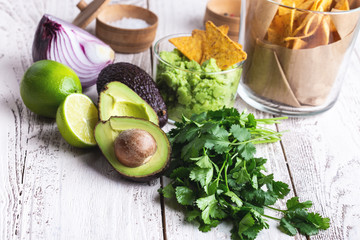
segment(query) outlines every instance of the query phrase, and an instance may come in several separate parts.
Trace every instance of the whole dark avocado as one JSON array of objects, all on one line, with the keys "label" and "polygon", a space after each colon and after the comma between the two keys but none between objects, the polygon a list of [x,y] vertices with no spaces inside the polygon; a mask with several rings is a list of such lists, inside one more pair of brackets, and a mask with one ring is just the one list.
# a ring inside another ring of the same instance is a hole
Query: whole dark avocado
[{"label": "whole dark avocado", "polygon": [[126,85],[135,92],[149,104],[154,110],[158,116],[159,120],[159,126],[162,127],[167,123],[168,118],[166,105],[162,97],[151,76],[139,67],[130,63],[122,62],[111,64],[104,68],[100,73],[97,80],[97,92],[100,94],[106,84],[113,81],[118,81]]}]

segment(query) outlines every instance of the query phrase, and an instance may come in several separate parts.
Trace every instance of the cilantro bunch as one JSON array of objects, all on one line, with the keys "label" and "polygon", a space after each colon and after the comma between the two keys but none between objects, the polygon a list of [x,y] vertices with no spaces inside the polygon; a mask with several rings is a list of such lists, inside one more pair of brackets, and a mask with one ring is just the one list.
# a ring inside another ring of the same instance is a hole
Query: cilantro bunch
[{"label": "cilantro bunch", "polygon": [[[261,230],[269,227],[265,219],[269,218],[279,221],[282,231],[289,235],[296,235],[298,231],[305,235],[313,235],[318,233],[320,229],[328,229],[330,219],[321,217],[318,213],[309,213],[307,209],[312,206],[311,201],[299,202],[297,196],[287,200],[287,210],[282,210],[271,207],[278,199],[282,199],[289,193],[290,189],[286,183],[274,180],[273,174],[266,175],[264,165],[267,159],[254,157],[256,151],[255,144],[280,141],[281,133],[257,125],[260,124],[274,124],[285,118],[257,119],[251,114],[245,112],[239,113],[235,108],[225,108],[221,110],[205,112],[194,116],[190,119],[183,117],[182,122],[175,122],[176,127],[167,134],[172,146],[172,161],[167,175],[171,181],[168,185],[158,190],[165,198],[176,198],[177,202],[185,207],[186,221],[199,223],[199,230],[205,232],[216,226],[222,221],[230,221],[234,224],[231,232],[232,239],[254,239]],[[266,207],[283,213],[283,217],[279,219],[271,216],[265,215],[264,211]]]}]

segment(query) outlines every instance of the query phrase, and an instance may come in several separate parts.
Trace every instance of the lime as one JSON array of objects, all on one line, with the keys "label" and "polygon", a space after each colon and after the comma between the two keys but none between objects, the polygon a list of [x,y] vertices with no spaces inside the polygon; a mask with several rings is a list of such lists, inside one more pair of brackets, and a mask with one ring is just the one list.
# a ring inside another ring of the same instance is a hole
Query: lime
[{"label": "lime", "polygon": [[81,148],[96,146],[94,135],[94,129],[96,124],[98,120],[98,111],[96,107],[90,98],[83,94],[75,93],[66,97],[64,101],[60,105],[57,111],[56,118],[56,122],[59,130],[64,139],[71,145],[77,147],[83,147]]},{"label": "lime", "polygon": [[20,85],[20,93],[23,101],[27,108],[28,108],[33,112],[42,116],[49,117],[55,117],[57,109],[66,96],[72,93],[81,93],[82,89],[80,81],[78,77],[74,71],[66,65],[50,60],[42,60],[36,62],[25,72]]}]

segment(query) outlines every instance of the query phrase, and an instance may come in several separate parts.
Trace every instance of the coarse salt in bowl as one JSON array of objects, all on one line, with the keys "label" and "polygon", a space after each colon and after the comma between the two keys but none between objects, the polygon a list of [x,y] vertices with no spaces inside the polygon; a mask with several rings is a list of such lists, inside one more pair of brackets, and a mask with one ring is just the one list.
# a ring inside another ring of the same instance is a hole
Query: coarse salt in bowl
[{"label": "coarse salt in bowl", "polygon": [[96,36],[111,46],[116,52],[125,53],[136,53],[144,51],[150,48],[155,38],[158,21],[157,15],[150,11],[144,8],[132,5],[116,4],[109,5],[103,9],[96,19]]},{"label": "coarse salt in bowl", "polygon": [[125,17],[121,19],[111,22],[108,23],[113,26],[118,28],[129,29],[139,29],[146,28],[150,26],[147,22],[141,19],[135,18],[131,18]]}]

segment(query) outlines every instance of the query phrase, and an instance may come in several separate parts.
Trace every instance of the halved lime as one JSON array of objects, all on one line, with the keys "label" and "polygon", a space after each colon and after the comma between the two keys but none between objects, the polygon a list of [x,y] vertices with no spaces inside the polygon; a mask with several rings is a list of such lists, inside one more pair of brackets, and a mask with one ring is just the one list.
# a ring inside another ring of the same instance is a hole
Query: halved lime
[{"label": "halved lime", "polygon": [[96,142],[94,136],[94,129],[96,124],[98,120],[98,111],[96,107],[92,101],[89,97],[83,94],[74,93],[67,96],[63,102],[62,102],[57,111],[56,118],[57,125],[60,132],[63,137],[70,145],[83,148],[96,146]]}]

